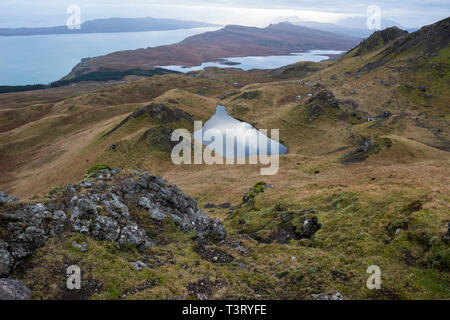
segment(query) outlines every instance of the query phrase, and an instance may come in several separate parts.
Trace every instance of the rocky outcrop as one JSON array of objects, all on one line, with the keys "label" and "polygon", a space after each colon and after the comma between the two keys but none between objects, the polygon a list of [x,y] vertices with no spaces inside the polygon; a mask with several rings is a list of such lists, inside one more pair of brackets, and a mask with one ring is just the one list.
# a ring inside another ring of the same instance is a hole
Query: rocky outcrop
[{"label": "rocky outcrop", "polygon": [[370,156],[379,152],[384,148],[389,148],[392,146],[392,142],[389,138],[373,139],[364,137],[360,139],[359,144],[357,148],[343,156],[341,162],[345,165],[349,165],[359,163],[364,161],[370,157]]},{"label": "rocky outcrop", "polygon": [[160,177],[150,175],[148,172],[139,172],[134,170],[125,173],[115,169],[111,170],[104,169],[98,172],[89,174],[91,178],[77,185],[69,185],[51,200],[45,203],[29,204],[19,203],[11,208],[0,210],[0,276],[5,277],[19,264],[49,239],[67,231],[81,233],[96,240],[115,242],[117,247],[132,246],[142,252],[158,243],[146,234],[145,228],[135,216],[132,210],[142,210],[147,212],[151,221],[156,224],[165,219],[172,219],[176,227],[184,232],[195,231],[196,237],[200,242],[225,240],[226,232],[221,222],[211,218],[198,208],[196,201],[174,186],[169,184]]},{"label": "rocky outcrop", "polygon": [[267,188],[274,188],[274,186],[261,181],[253,186],[244,196],[243,201],[239,207],[226,218],[240,233],[245,234],[259,242],[266,243],[276,242],[282,244],[288,243],[292,240],[300,240],[304,239],[309,240],[313,239],[314,235],[323,227],[319,220],[319,215],[314,209],[290,208],[281,202],[276,202],[273,206],[260,208],[255,208],[255,198],[260,194],[266,192]]},{"label": "rocky outcrop", "polygon": [[450,39],[450,34],[449,30],[450,26],[450,17],[449,17],[433,24],[426,26],[415,32],[398,37],[389,45],[372,59],[374,61],[367,64],[360,69],[360,71],[369,71],[384,65],[389,62],[394,60],[397,56],[402,55],[407,58],[409,62],[422,60],[438,55],[440,51],[448,47]]},{"label": "rocky outcrop", "polygon": [[31,292],[22,282],[18,280],[8,279],[0,279],[0,300],[31,300]]},{"label": "rocky outcrop", "polygon": [[15,202],[19,201],[19,199],[15,197],[7,195],[7,194],[1,191],[0,192],[0,205],[3,204]]},{"label": "rocky outcrop", "polygon": [[327,90],[323,90],[307,101],[306,104],[305,111],[309,121],[313,121],[324,115],[328,112],[333,111],[342,111],[339,106],[339,101],[337,100],[332,92]]},{"label": "rocky outcrop", "polygon": [[108,136],[120,128],[132,119],[136,119],[146,114],[160,123],[163,124],[185,120],[191,123],[193,122],[193,118],[187,113],[177,108],[169,108],[162,104],[151,103],[150,105],[140,108],[135,111],[110,131],[103,135],[103,137]]},{"label": "rocky outcrop", "polygon": [[315,216],[310,219],[308,219],[304,221],[302,226],[302,230],[301,235],[300,233],[301,238],[306,238],[311,239],[314,234],[319,230],[321,229],[321,225],[318,221],[317,216],[316,218]]},{"label": "rocky outcrop", "polygon": [[366,139],[364,139],[361,145],[354,150],[350,152],[343,157],[342,162],[344,165],[348,165],[357,163],[365,161],[369,156],[371,150],[374,149],[374,145],[373,141]]},{"label": "rocky outcrop", "polygon": [[166,126],[157,126],[159,127],[152,128],[146,131],[141,137],[138,141],[138,144],[145,143],[152,147],[164,152],[170,153],[174,147],[180,142],[176,141],[172,141],[171,138],[174,129]]},{"label": "rocky outcrop", "polygon": [[0,278],[8,275],[13,265],[14,261],[9,251],[8,250],[8,244],[0,239]]},{"label": "rocky outcrop", "polygon": [[355,53],[354,56],[359,56],[373,51],[381,48],[386,45],[390,42],[400,37],[408,34],[408,32],[400,29],[394,26],[395,27],[390,27],[383,30],[377,31],[373,33],[370,37],[362,41]]}]

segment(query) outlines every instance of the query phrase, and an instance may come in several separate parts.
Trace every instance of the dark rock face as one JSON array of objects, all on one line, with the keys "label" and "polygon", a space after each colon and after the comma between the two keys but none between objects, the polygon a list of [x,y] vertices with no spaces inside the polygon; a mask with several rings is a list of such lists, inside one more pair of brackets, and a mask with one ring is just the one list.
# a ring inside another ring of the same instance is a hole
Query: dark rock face
[{"label": "dark rock face", "polygon": [[170,153],[175,146],[180,142],[176,141],[171,140],[172,133],[175,131],[171,128],[166,126],[157,126],[159,127],[152,128],[146,131],[139,140],[138,143],[146,143],[153,147],[158,149],[164,152]]},{"label": "dark rock face", "polygon": [[392,146],[392,142],[390,139],[386,138],[375,140],[371,140],[368,138],[364,138],[360,141],[360,145],[354,150],[343,156],[341,163],[345,165],[349,165],[362,162],[364,161],[372,155],[378,153],[383,147],[389,148]]},{"label": "dark rock face", "polygon": [[147,211],[152,221],[156,222],[169,218],[173,220],[176,225],[182,232],[195,231],[198,241],[221,241],[225,239],[226,232],[221,222],[211,218],[199,209],[195,200],[185,194],[175,186],[169,184],[160,177],[150,175],[148,172],[139,172],[132,170],[128,173],[119,174],[120,170],[106,170],[97,173],[90,183],[82,183],[78,185],[70,185],[55,199],[45,204],[38,204],[28,205],[20,203],[9,209],[0,210],[2,218],[0,224],[0,277],[5,277],[19,264],[50,238],[58,235],[65,231],[77,232],[101,241],[105,240],[115,242],[118,247],[131,245],[142,251],[157,244],[154,240],[150,239],[142,225],[135,221],[130,211],[130,206],[137,207]]},{"label": "dark rock face", "polygon": [[362,41],[357,51],[356,50],[355,56],[359,56],[363,54],[380,48],[392,41],[404,35],[408,34],[408,32],[400,29],[396,27],[391,27],[386,29],[379,31],[374,32],[370,37]]},{"label": "dark rock face", "polygon": [[424,59],[437,55],[439,51],[448,46],[450,39],[450,34],[449,30],[450,26],[450,17],[430,25],[426,26],[415,32],[401,36],[395,39],[390,46],[377,55],[377,60],[369,63],[362,67],[360,71],[366,71],[374,69],[383,65],[398,55],[406,52],[411,53],[412,56],[410,61]]},{"label": "dark rock face", "polygon": [[[276,242],[284,244],[288,243],[291,240],[295,239],[299,239],[301,238],[296,232],[295,228],[291,225],[286,225],[288,226],[282,227],[276,232],[272,235],[272,237]],[[289,222],[288,220],[286,223]]]},{"label": "dark rock face", "polygon": [[310,219],[308,219],[303,222],[301,237],[311,239],[314,234],[321,228],[321,224],[318,223],[318,221],[317,217],[313,217]]},{"label": "dark rock face", "polygon": [[168,108],[163,104],[152,104],[147,107],[147,113],[153,118],[157,120],[161,123],[165,124],[179,121],[184,119],[189,122],[194,122],[191,116],[185,112],[181,110],[176,108],[172,109]]},{"label": "dark rock face", "polygon": [[310,122],[313,121],[325,114],[326,114],[327,110],[340,110],[339,103],[332,92],[327,90],[323,90],[310,99],[306,103],[306,108],[305,110]]},{"label": "dark rock face", "polygon": [[310,98],[307,102],[307,104],[314,103],[315,103],[330,107],[339,107],[339,101],[337,100],[332,92],[327,90],[323,90],[315,95],[314,97]]},{"label": "dark rock face", "polygon": [[22,282],[18,280],[8,279],[0,279],[0,300],[31,300],[31,292]]},{"label": "dark rock face", "polygon": [[227,202],[225,203],[219,204],[218,206],[219,208],[226,209],[231,208],[231,203]]},{"label": "dark rock face", "polygon": [[121,122],[121,123],[108,132],[102,137],[105,137],[111,134],[117,130],[131,120],[136,119],[143,115],[147,113],[152,118],[156,120],[161,124],[165,124],[173,122],[177,122],[184,119],[189,122],[193,122],[192,117],[187,113],[181,110],[176,108],[172,109],[167,107],[163,104],[157,104],[153,103],[148,106],[143,107],[135,111]]},{"label": "dark rock face", "polygon": [[11,255],[8,250],[8,244],[0,239],[0,278],[8,275],[14,263],[14,261]]},{"label": "dark rock face", "polygon": [[205,206],[206,209],[217,208],[217,207],[218,206],[213,203],[207,203]]},{"label": "dark rock face", "polygon": [[1,191],[0,192],[0,205],[2,204],[15,202],[19,201],[19,199],[15,197],[7,195],[7,194]]},{"label": "dark rock face", "polygon": [[309,120],[309,121],[313,121],[315,120],[326,113],[324,109],[319,106],[319,105],[314,104],[309,106],[308,107],[306,110],[308,114]]},{"label": "dark rock face", "polygon": [[368,158],[369,156],[370,150],[373,149],[373,142],[369,140],[364,140],[362,144],[357,148],[353,151],[345,155],[342,161],[343,164],[348,165],[356,163],[362,162]]}]

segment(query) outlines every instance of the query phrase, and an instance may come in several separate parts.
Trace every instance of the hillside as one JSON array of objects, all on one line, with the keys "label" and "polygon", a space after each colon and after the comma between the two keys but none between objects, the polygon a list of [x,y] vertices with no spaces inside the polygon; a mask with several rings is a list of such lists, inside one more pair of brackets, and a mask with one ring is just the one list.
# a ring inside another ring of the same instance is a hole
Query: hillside
[{"label": "hillside", "polygon": [[206,27],[214,27],[219,25],[200,22],[171,19],[162,19],[147,17],[143,18],[114,18],[90,20],[82,23],[79,29],[70,29],[65,26],[46,27],[34,28],[0,28],[0,36],[27,36],[40,35],[63,34],[78,34],[101,33],[134,32],[171,30],[184,29],[188,29]]},{"label": "hillside", "polygon": [[[450,104],[449,18],[408,34],[396,29],[384,30],[363,42],[337,61],[303,62],[273,70],[209,69],[185,74],[166,74],[114,84],[90,84],[0,95],[0,189],[13,197],[0,194],[0,257],[13,257],[0,260],[0,271],[8,277],[21,280],[31,291],[32,299],[53,299],[74,298],[74,293],[65,288],[65,267],[75,263],[83,269],[83,289],[75,298],[94,299],[450,299],[450,188],[447,178],[450,174]],[[280,159],[280,171],[274,176],[260,176],[260,165],[173,165],[170,156],[170,133],[177,128],[193,129],[193,120],[207,121],[214,113],[218,104],[226,106],[229,114],[260,129],[280,128],[280,140],[289,150]],[[378,265],[382,272],[382,290],[370,290],[366,287],[367,267]],[[197,229],[184,230],[182,220],[194,217],[206,221]],[[232,29],[206,35],[210,40],[216,37],[225,39],[231,31],[245,37],[240,27],[227,27]],[[283,41],[288,49],[295,45],[287,32]],[[127,237],[131,224],[137,228],[136,237]],[[205,36],[191,40],[202,44]]]},{"label": "hillside", "polygon": [[384,47],[390,43],[390,42],[395,40],[407,34],[408,32],[402,30],[396,27],[392,27],[379,31],[374,32],[371,36],[364,40],[355,48],[349,51],[344,57],[351,57],[363,55],[367,53],[373,52]]},{"label": "hillside", "polygon": [[103,68],[119,70],[140,68],[145,69],[150,67],[170,65],[182,65],[188,66],[199,65],[203,62],[216,61],[222,58],[248,56],[258,56],[281,55],[315,49],[340,50],[347,50],[354,46],[358,43],[358,39],[353,37],[340,35],[285,23],[281,23],[262,28],[229,25],[217,31],[208,32],[190,37],[177,44],[129,51],[117,52],[85,61],[76,66],[68,76],[63,79],[68,79]]}]

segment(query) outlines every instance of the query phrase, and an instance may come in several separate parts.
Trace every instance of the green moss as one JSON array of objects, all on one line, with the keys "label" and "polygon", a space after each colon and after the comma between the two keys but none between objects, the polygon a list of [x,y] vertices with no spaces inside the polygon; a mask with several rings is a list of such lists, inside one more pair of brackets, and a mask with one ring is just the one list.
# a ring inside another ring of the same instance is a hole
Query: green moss
[{"label": "green moss", "polygon": [[87,174],[89,174],[103,170],[107,169],[108,170],[111,168],[107,165],[102,164],[100,165],[96,165],[87,170]]},{"label": "green moss", "polygon": [[49,192],[48,194],[51,196],[55,196],[59,193],[64,190],[64,186],[57,186],[59,187],[52,188]]},{"label": "green moss", "polygon": [[243,202],[245,203],[249,202],[254,199],[257,194],[262,193],[264,192],[267,187],[267,185],[265,182],[261,181],[259,181],[250,189],[244,197]]},{"label": "green moss", "polygon": [[439,297],[448,299],[450,296],[450,278],[449,273],[442,273],[436,270],[430,269],[415,269],[414,272],[416,286],[418,286],[420,291],[430,292],[430,296],[426,297],[427,298]]},{"label": "green moss", "polygon": [[430,251],[426,258],[426,264],[431,268],[435,268],[440,269],[444,271],[450,272],[450,249],[447,245],[443,244],[438,244],[440,245],[434,245],[432,246]]}]

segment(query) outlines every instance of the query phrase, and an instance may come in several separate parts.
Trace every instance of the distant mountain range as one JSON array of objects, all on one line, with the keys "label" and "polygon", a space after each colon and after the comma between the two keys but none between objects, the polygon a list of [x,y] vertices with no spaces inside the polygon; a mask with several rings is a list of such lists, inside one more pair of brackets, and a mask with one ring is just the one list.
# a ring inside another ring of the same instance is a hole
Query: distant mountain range
[{"label": "distant mountain range", "polygon": [[295,25],[290,23],[271,24],[267,28],[262,28],[231,25],[216,31],[208,32],[190,37],[177,44],[162,46],[151,48],[116,52],[107,55],[85,60],[78,64],[64,80],[75,78],[87,73],[104,69],[113,70],[146,69],[158,66],[175,65],[192,66],[199,65],[204,62],[217,61],[222,58],[252,56],[282,55],[316,49],[348,51],[360,42],[360,38],[323,31]]},{"label": "distant mountain range", "polygon": [[66,26],[45,27],[33,28],[0,28],[0,36],[27,36],[38,35],[61,34],[77,34],[100,33],[134,32],[171,30],[184,29],[188,29],[204,27],[214,27],[220,25],[211,24],[202,22],[178,20],[174,19],[163,19],[147,17],[143,18],[118,18],[98,19],[87,21],[81,24],[81,29],[70,29]]},{"label": "distant mountain range", "polygon": [[[284,20],[297,25],[312,28],[324,31],[332,32],[340,34],[347,35],[364,38],[368,37],[377,30],[367,29],[366,23],[367,19],[364,17],[353,17],[342,19],[334,23],[326,23],[311,21],[303,21],[295,16]],[[385,29],[394,26],[406,31],[411,32],[418,30],[418,28],[405,28],[400,24],[392,20],[386,19],[381,19],[381,29]]]}]

